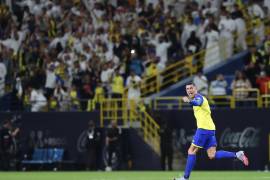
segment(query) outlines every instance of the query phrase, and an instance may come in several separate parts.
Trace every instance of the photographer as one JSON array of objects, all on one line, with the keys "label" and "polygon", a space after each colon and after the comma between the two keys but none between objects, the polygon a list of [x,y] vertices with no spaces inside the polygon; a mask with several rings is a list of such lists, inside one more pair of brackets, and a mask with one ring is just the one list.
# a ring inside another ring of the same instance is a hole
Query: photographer
[{"label": "photographer", "polygon": [[14,142],[16,137],[20,130],[19,128],[15,128],[12,126],[12,122],[9,120],[5,120],[0,130],[0,169],[3,170],[10,170],[10,167],[11,161],[14,156],[16,152],[15,146]]},{"label": "photographer", "polygon": [[85,144],[87,151],[87,160],[86,169],[89,170],[97,170],[98,166],[98,160],[100,148],[101,142],[101,134],[99,130],[95,126],[95,125],[94,121],[90,120],[88,124],[88,127],[89,125],[86,135],[87,135],[86,142],[86,146]]}]

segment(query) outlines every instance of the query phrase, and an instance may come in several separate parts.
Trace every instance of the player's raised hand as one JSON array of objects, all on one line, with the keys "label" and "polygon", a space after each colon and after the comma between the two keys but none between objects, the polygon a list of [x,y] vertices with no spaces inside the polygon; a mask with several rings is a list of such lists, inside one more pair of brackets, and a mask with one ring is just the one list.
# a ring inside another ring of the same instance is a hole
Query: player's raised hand
[{"label": "player's raised hand", "polygon": [[190,101],[190,100],[187,96],[183,96],[185,97],[182,97],[182,100],[187,103],[191,102]]}]

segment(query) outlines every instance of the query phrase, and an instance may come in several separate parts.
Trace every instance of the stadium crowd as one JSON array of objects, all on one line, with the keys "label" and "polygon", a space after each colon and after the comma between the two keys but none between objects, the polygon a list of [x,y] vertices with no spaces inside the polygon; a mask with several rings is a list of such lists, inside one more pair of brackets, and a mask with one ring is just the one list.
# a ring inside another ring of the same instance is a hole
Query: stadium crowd
[{"label": "stadium crowd", "polygon": [[[63,111],[68,108],[86,110],[91,108],[88,102],[89,98],[95,102],[104,97],[122,97],[126,86],[128,90],[128,98],[132,99],[140,97],[140,84],[144,77],[154,75],[163,70],[167,65],[183,59],[187,55],[196,53],[203,48],[207,48],[205,55],[205,68],[210,67],[231,56],[235,45],[240,50],[247,49],[246,37],[247,31],[247,17],[251,19],[256,25],[253,31],[255,45],[261,44],[265,39],[263,18],[269,17],[270,8],[269,1],[235,0],[229,0],[223,2],[216,0],[81,0],[66,1],[62,0],[23,0],[14,2],[7,0],[1,2],[0,13],[0,96],[5,97],[9,91],[9,98],[13,99],[9,110],[27,109],[33,111],[40,111],[46,107],[53,111],[58,108]],[[256,61],[255,65],[261,67],[262,61],[255,58],[251,52],[251,62]],[[247,63],[246,71],[252,71],[252,63]]]},{"label": "stadium crowd", "polygon": [[[226,79],[223,74],[217,74],[215,79],[209,82],[206,76],[202,72],[198,72],[193,79],[194,84],[196,84],[198,88],[200,93],[206,96],[210,95],[215,96],[224,96],[228,95],[230,91],[241,89],[247,89],[256,88],[260,90],[260,94],[269,94],[270,89],[269,85],[270,81],[270,36],[268,36],[263,43],[259,49],[255,46],[250,46],[250,47],[246,56],[244,59],[244,66],[240,69],[236,71],[233,79],[228,78]],[[241,99],[247,98],[249,94],[248,92],[239,92],[235,94],[236,98]],[[232,80],[229,85],[228,79]]]}]

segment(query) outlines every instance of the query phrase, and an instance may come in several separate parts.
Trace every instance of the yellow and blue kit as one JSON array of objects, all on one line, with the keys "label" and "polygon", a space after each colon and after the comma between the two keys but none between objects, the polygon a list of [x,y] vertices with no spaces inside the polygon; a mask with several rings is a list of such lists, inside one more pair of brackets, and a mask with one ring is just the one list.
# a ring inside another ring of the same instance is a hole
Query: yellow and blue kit
[{"label": "yellow and blue kit", "polygon": [[217,144],[215,134],[215,125],[212,119],[211,114],[210,105],[209,107],[208,101],[205,97],[199,94],[196,94],[194,98],[190,101],[190,103],[193,107],[194,115],[196,119],[197,123],[197,129],[192,142],[193,145],[200,148],[209,149],[210,147],[217,146]]},{"label": "yellow and blue kit", "polygon": [[[190,103],[193,107],[195,117],[197,121],[197,125],[198,127],[195,136],[194,136],[192,144],[197,147],[206,149],[207,150],[212,147],[216,147],[217,145],[215,134],[215,126],[213,121],[211,117],[211,111],[208,102],[206,98],[199,94],[196,94],[194,98],[190,101]],[[221,159],[222,158],[236,158],[236,157],[240,160],[247,166],[248,164],[248,160],[243,151],[236,152],[238,153],[220,150],[213,153],[215,154],[211,155],[211,157],[208,153],[209,158]],[[192,170],[195,165],[196,161],[196,152],[195,154],[191,153],[188,154],[187,162],[183,178],[180,179],[183,179],[188,180],[190,176]]]}]

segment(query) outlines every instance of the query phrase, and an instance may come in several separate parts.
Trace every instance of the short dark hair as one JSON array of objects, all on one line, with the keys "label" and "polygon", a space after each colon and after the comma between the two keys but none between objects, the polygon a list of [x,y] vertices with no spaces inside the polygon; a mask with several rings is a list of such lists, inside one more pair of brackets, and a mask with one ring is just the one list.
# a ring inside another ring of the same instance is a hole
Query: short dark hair
[{"label": "short dark hair", "polygon": [[192,82],[190,82],[185,85],[185,86],[190,85],[197,86]]}]

